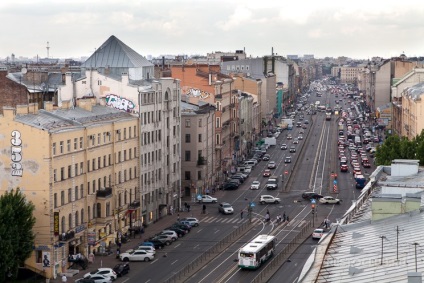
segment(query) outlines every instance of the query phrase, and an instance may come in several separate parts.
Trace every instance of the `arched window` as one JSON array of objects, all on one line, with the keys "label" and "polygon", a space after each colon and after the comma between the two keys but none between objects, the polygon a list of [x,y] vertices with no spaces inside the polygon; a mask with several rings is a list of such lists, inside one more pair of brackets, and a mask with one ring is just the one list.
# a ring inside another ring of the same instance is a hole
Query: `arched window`
[{"label": "arched window", "polygon": [[81,216],[80,214],[81,218],[81,224],[84,224],[85,223],[84,218],[84,209],[81,209]]},{"label": "arched window", "polygon": [[91,219],[91,208],[92,207],[88,206],[88,211],[87,209],[88,215],[88,221],[92,220]]},{"label": "arched window", "polygon": [[169,100],[169,95],[167,90],[165,93],[165,101]]},{"label": "arched window", "polygon": [[66,232],[66,228],[65,224],[66,225],[65,221],[66,221],[64,216],[62,216],[61,223],[61,232],[64,233]]}]

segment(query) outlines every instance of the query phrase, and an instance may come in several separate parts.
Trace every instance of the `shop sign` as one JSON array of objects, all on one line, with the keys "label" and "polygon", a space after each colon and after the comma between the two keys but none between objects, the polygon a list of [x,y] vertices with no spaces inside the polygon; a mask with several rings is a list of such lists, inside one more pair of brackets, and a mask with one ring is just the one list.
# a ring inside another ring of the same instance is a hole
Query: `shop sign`
[{"label": "shop sign", "polygon": [[54,235],[57,236],[59,235],[59,212],[54,212]]},{"label": "shop sign", "polygon": [[88,231],[87,235],[87,239],[88,245],[90,245],[94,246],[96,243],[96,232],[94,231]]}]

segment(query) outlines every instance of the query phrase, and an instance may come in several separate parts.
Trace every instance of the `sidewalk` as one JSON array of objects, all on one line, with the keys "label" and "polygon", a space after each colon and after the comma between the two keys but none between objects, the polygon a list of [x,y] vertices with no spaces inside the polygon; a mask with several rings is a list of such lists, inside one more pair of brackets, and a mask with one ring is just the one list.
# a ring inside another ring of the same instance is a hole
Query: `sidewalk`
[{"label": "sidewalk", "polygon": [[[134,248],[136,245],[160,232],[173,224],[178,220],[178,215],[180,219],[187,217],[195,217],[200,220],[209,214],[202,214],[202,204],[192,202],[187,198],[182,200],[182,207],[184,207],[184,202],[191,204],[190,212],[176,212],[172,215],[167,215],[153,223],[149,224],[145,229],[144,234],[139,234],[132,238],[131,238],[129,242],[122,244],[120,251],[125,252],[126,250]],[[101,267],[108,267],[113,268],[116,264],[120,262],[116,257],[116,244],[112,248],[114,253],[107,256],[95,256],[94,263],[89,263],[86,270],[79,269],[79,273],[72,277],[68,277],[68,282],[72,282],[83,277],[87,273]],[[61,274],[58,274],[58,278],[49,280],[52,283],[61,283]],[[213,196],[219,199],[225,193],[222,191],[217,191]],[[165,251],[169,248],[165,247],[162,251]],[[160,252],[155,255],[157,256],[161,256]],[[207,203],[206,207],[208,207]]]}]

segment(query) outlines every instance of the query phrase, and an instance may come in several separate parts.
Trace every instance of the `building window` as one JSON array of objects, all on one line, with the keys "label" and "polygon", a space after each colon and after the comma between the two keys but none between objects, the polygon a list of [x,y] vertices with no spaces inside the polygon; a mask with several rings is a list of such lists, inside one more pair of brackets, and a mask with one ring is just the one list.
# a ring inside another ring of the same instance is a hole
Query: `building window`
[{"label": "building window", "polygon": [[186,128],[190,128],[191,124],[190,119],[186,119],[185,122],[185,126]]},{"label": "building window", "polygon": [[191,138],[190,134],[186,134],[185,137],[185,141],[186,143],[190,143],[191,142]]},{"label": "building window", "polygon": [[60,179],[62,182],[65,178],[64,171],[64,167],[61,167],[61,173],[60,171],[61,174]]},{"label": "building window", "polygon": [[198,171],[197,174],[198,172],[197,176],[198,174],[197,178],[198,180],[202,180],[202,171]]},{"label": "building window", "polygon": [[61,205],[64,205],[65,203],[65,192],[63,191],[61,191]]},{"label": "building window", "polygon": [[202,134],[199,134],[198,137],[198,142],[202,142]]},{"label": "building window", "polygon": [[71,140],[67,140],[67,152],[70,152],[71,150]]},{"label": "building window", "polygon": [[185,151],[185,161],[191,161],[191,151]]},{"label": "building window", "polygon": [[202,127],[202,119],[199,119],[198,122],[198,127]]},{"label": "building window", "polygon": [[70,230],[73,226],[72,221],[72,215],[73,214],[69,213],[68,218],[68,223]]},{"label": "building window", "polygon": [[80,186],[80,197],[83,198],[84,196],[84,186],[82,183]]},{"label": "building window", "polygon": [[68,167],[68,178],[71,178],[72,176],[72,167],[70,164]]},{"label": "building window", "polygon": [[189,171],[185,171],[185,180],[191,180],[191,172]]},{"label": "building window", "polygon": [[78,194],[79,196],[79,190],[78,186],[75,186],[74,195],[75,193],[75,200],[78,200],[79,199]]},{"label": "building window", "polygon": [[54,169],[53,172],[53,177],[55,183],[57,180],[57,169]]},{"label": "building window", "polygon": [[80,145],[80,149],[84,148],[83,147],[83,137],[80,137],[79,141]]},{"label": "building window", "polygon": [[63,149],[64,151],[63,147],[64,145],[62,140],[60,143],[60,153],[63,154]]},{"label": "building window", "polygon": [[52,149],[53,155],[56,155],[56,143],[53,143],[52,145]]},{"label": "building window", "polygon": [[57,193],[54,193],[54,208],[57,208]]},{"label": "building window", "polygon": [[72,202],[72,190],[70,187],[68,190],[68,203]]}]

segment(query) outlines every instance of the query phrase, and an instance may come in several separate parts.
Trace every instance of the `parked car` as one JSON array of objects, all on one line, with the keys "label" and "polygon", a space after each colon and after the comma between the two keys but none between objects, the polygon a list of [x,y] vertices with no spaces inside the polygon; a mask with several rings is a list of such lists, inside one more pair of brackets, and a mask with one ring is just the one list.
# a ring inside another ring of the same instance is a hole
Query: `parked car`
[{"label": "parked car", "polygon": [[109,277],[104,275],[98,274],[96,275],[94,275],[89,278],[83,278],[75,280],[76,283],[111,283],[112,281],[113,280]]},{"label": "parked car", "polygon": [[88,279],[92,278],[95,275],[102,275],[111,278],[111,280],[116,280],[117,276],[116,272],[111,268],[97,268],[97,269],[91,272],[87,273],[83,276],[83,278]]},{"label": "parked car", "polygon": [[154,259],[154,255],[144,250],[135,250],[128,253],[121,253],[119,256],[121,261],[150,261]]},{"label": "parked car", "polygon": [[114,266],[113,269],[117,275],[119,277],[120,277],[130,272],[130,266],[128,262],[124,262],[126,263],[119,263]]},{"label": "parked car", "polygon": [[168,245],[172,244],[173,241],[172,240],[170,236],[166,235],[163,235],[159,234],[149,239],[149,241],[156,241],[154,240],[160,241],[166,245],[168,246]]},{"label": "parked car", "polygon": [[219,204],[218,211],[223,214],[232,214],[234,213],[234,209],[233,208],[229,203],[223,202]]},{"label": "parked car", "polygon": [[319,201],[320,203],[325,204],[340,204],[341,200],[339,199],[337,199],[331,196],[326,196],[319,199]]},{"label": "parked car", "polygon": [[159,234],[163,235],[167,235],[170,236],[173,241],[176,241],[178,238],[178,234],[174,231],[168,230],[164,230]]},{"label": "parked car", "polygon": [[250,188],[253,190],[258,190],[260,187],[260,182],[258,181],[253,181]]},{"label": "parked car", "polygon": [[215,203],[217,202],[217,198],[212,197],[209,195],[202,195],[201,200],[202,203]]},{"label": "parked car", "polygon": [[169,227],[168,227],[164,230],[175,231],[173,232],[177,233],[178,237],[180,238],[186,235],[189,231],[187,229],[183,229],[177,226],[171,226]]},{"label": "parked car", "polygon": [[226,182],[228,183],[224,183],[223,186],[223,190],[233,190],[238,189],[239,185],[233,182]]},{"label": "parked car", "polygon": [[155,249],[162,249],[166,244],[163,242],[158,240],[154,240],[152,239],[147,242],[143,242],[138,245],[142,245],[144,246],[148,245],[152,245]]},{"label": "parked car", "polygon": [[270,204],[274,203],[276,204],[280,202],[281,201],[280,198],[275,197],[270,195],[261,195],[260,198],[260,204]]},{"label": "parked car", "polygon": [[190,217],[186,217],[188,218],[184,218],[180,221],[185,221],[189,223],[191,225],[189,226],[195,227],[199,226],[199,220],[196,218]]}]

